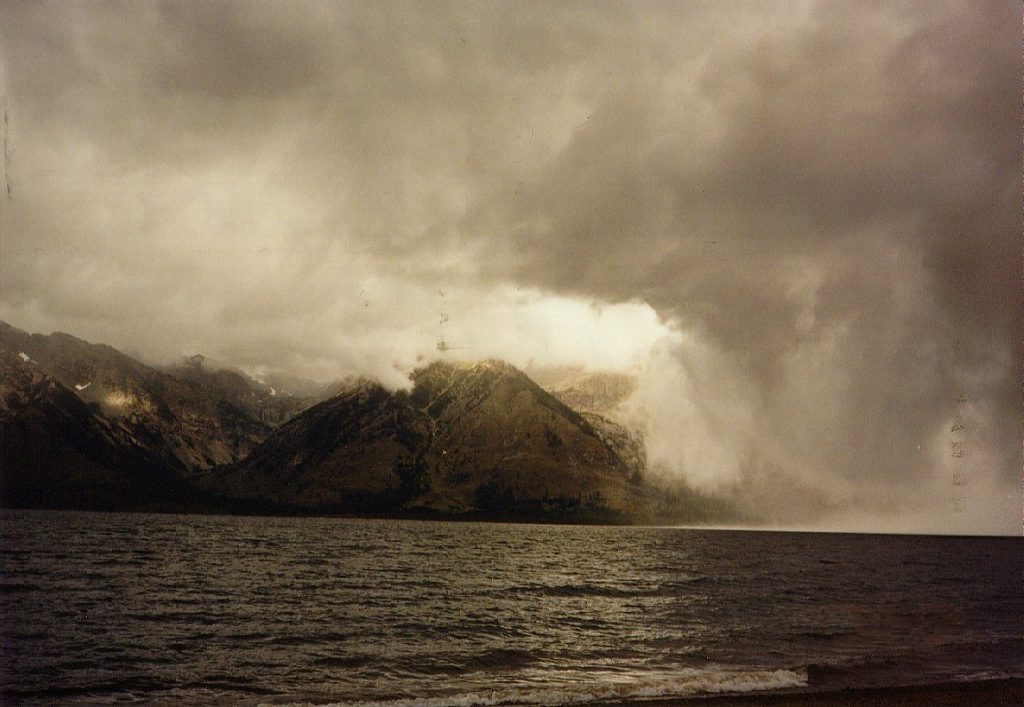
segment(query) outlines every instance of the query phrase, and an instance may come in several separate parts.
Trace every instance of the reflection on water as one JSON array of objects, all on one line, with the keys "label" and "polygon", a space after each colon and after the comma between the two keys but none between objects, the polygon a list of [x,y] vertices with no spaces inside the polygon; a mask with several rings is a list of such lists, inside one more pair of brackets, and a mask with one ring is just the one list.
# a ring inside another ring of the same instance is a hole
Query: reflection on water
[{"label": "reflection on water", "polygon": [[92,702],[136,697],[145,701],[339,702],[435,698],[437,703],[566,702],[715,691],[932,681],[1020,673],[1024,617],[1019,610],[1024,566],[1019,540],[835,535],[665,529],[436,523],[371,520],[252,518],[5,511],[3,533],[4,686],[8,698]]}]

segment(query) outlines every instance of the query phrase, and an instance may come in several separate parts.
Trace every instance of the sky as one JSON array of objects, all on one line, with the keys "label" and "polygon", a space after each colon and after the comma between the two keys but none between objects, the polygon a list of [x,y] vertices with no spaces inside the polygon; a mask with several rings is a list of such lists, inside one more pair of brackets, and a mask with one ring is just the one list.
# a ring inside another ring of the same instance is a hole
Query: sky
[{"label": "sky", "polygon": [[768,524],[877,531],[1020,534],[1021,530],[1021,15],[1016,2],[442,2],[11,2],[0,4],[0,96],[4,120],[3,191],[0,195],[0,319],[32,332],[64,331],[157,361],[197,352],[249,371],[279,371],[328,381],[355,372],[405,387],[409,370],[436,358],[502,358],[525,369],[565,366],[632,372],[640,381],[627,415],[646,435],[652,477],[730,498]]}]

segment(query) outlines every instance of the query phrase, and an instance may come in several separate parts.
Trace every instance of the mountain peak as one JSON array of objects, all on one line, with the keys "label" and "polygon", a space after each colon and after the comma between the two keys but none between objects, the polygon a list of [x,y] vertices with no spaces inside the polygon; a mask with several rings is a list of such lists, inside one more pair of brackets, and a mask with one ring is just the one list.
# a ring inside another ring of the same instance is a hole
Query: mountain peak
[{"label": "mountain peak", "polygon": [[506,374],[521,375],[526,375],[516,367],[502,360],[493,358],[479,360],[467,361],[437,360],[422,368],[416,369],[413,374],[413,379],[422,374],[431,372],[435,373],[440,372],[452,373],[459,372],[476,372],[489,371]]},{"label": "mountain peak", "polygon": [[546,392],[516,367],[495,358],[472,362],[437,361],[412,373],[413,391],[390,393],[378,385],[359,385],[304,412],[279,429],[246,460],[206,475],[204,483],[218,492],[268,501],[279,498],[304,508],[372,511],[378,508],[445,514],[485,513],[497,517],[609,517],[632,510],[638,498],[626,464],[585,419]]}]

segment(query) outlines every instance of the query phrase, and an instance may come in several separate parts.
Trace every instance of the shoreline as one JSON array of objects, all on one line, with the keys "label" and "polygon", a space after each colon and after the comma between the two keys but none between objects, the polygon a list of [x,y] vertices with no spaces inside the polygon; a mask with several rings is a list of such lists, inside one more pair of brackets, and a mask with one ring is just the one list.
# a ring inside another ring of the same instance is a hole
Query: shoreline
[{"label": "shoreline", "polygon": [[715,524],[704,525],[691,521],[670,521],[660,522],[609,520],[585,518],[545,518],[525,516],[489,516],[477,513],[458,514],[317,512],[313,511],[270,511],[227,509],[205,507],[198,508],[152,506],[130,507],[90,507],[15,505],[0,503],[0,512],[35,512],[78,513],[241,518],[370,520],[509,525],[525,525],[612,528],[635,528],[710,531],[741,533],[763,533],[806,535],[889,536],[964,539],[1024,540],[1024,534],[1009,534],[1005,535],[868,531],[798,528],[766,526],[739,526]]},{"label": "shoreline", "polygon": [[880,687],[855,687],[813,692],[802,691],[784,692],[763,691],[740,694],[718,694],[673,698],[640,699],[627,703],[641,707],[683,707],[704,704],[708,707],[747,707],[757,705],[797,705],[807,707],[822,707],[834,705],[840,707],[898,707],[904,705],[926,705],[936,707],[958,707],[968,704],[1015,707],[1024,704],[1024,678],[997,678],[983,680],[923,685],[907,685]]}]

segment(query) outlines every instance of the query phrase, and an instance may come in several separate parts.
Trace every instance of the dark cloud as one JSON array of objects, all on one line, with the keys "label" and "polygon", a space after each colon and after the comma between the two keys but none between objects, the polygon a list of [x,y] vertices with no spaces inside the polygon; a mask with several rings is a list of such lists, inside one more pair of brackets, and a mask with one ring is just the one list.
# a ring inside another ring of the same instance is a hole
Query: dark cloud
[{"label": "dark cloud", "polygon": [[[504,342],[503,329],[551,331],[570,301],[650,304],[672,343],[653,355],[679,390],[705,398],[687,414],[701,441],[671,426],[657,429],[670,441],[656,444],[670,472],[720,489],[785,488],[802,498],[789,515],[806,518],[809,506],[862,511],[903,508],[906,488],[929,489],[923,506],[940,510],[951,461],[940,453],[950,419],[973,419],[972,504],[1019,508],[1019,450],[1020,234],[1019,6],[1010,2],[744,3],[429,3],[279,2],[3,4],[0,19],[9,154],[4,173],[13,195],[0,210],[0,313],[26,329],[60,328],[151,354],[196,347],[242,365],[282,367],[318,375],[360,367],[379,371],[429,354],[438,335],[439,289],[462,299],[463,337]],[[652,331],[642,307],[632,307],[624,331]],[[550,353],[558,362],[596,350],[589,344]],[[646,402],[665,416],[672,397],[652,394]],[[516,300],[518,288],[550,301]]]}]

